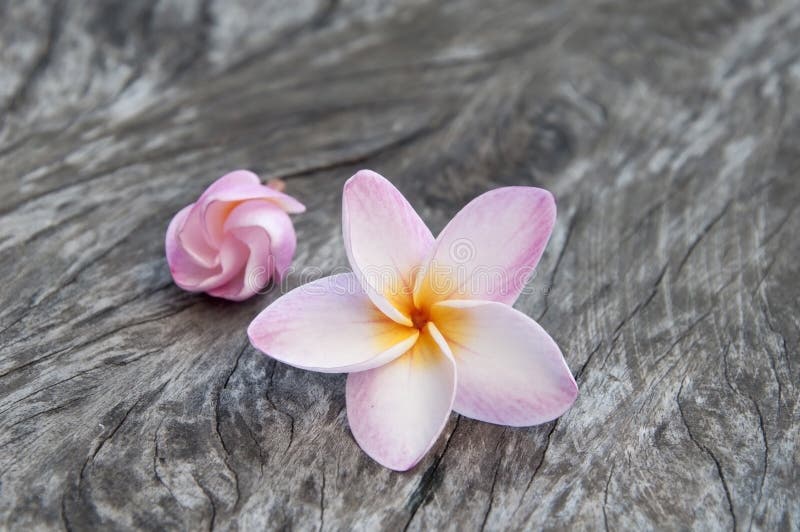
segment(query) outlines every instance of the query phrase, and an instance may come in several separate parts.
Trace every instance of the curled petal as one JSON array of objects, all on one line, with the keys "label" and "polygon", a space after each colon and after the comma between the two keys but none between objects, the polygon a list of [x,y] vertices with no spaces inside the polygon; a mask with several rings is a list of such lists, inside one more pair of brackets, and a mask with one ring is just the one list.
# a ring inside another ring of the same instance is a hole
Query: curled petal
[{"label": "curled petal", "polygon": [[[168,240],[173,234],[176,247],[180,247],[188,258],[192,260],[197,265],[209,269],[214,268],[219,262],[218,252],[221,245],[221,238],[216,242],[212,244],[207,232],[202,213],[202,208],[196,202],[178,213],[185,213],[180,222],[176,224],[173,230],[167,232]],[[170,225],[172,226],[180,216],[176,215]]]},{"label": "curled petal", "polygon": [[182,244],[178,237],[179,231],[185,224],[187,218],[191,212],[194,203],[180,210],[171,220],[167,230],[165,241],[166,256],[175,282],[184,289],[191,289],[186,286],[195,286],[210,275],[210,270],[215,264],[216,258],[212,256],[205,260],[200,260],[190,252],[188,248]]},{"label": "curled petal", "polygon": [[236,170],[223,176],[210,185],[197,201],[204,209],[215,202],[235,202],[253,199],[264,199],[272,202],[288,213],[300,213],[305,211],[305,206],[294,198],[271,187],[261,184],[259,177],[252,172],[245,170]]},{"label": "curled petal", "polygon": [[[274,266],[274,271],[280,279],[290,265],[296,248],[296,236],[292,222],[286,212],[272,204],[256,200],[241,202],[228,216],[223,227],[225,232],[229,232],[234,234],[251,248],[251,253],[267,257],[256,263],[267,270],[267,261]],[[265,271],[265,273],[271,275],[273,271]],[[255,289],[261,289],[266,283]],[[248,263],[248,270],[253,271]]]},{"label": "curled petal", "polygon": [[552,194],[545,190],[532,187],[506,187],[490,191],[474,199],[458,213],[437,237],[433,255],[416,281],[414,300],[419,307],[450,299],[469,299],[497,301],[511,305],[516,300],[536,266],[549,239],[555,219],[556,209]]},{"label": "curled petal", "polygon": [[223,226],[224,243],[223,248],[231,244],[232,240],[239,243],[238,248],[242,257],[246,258],[233,276],[223,284],[219,284],[207,290],[210,295],[236,301],[244,300],[261,291],[273,278],[280,279],[290,265],[296,246],[296,238],[293,226],[286,212],[271,203],[258,200],[240,202],[226,217]]},{"label": "curled petal", "polygon": [[354,437],[362,449],[375,460],[386,467],[400,471],[408,470],[419,462],[436,441],[447,422],[452,407],[456,385],[456,372],[452,358],[438,333],[430,322],[412,349],[402,356],[383,366],[367,371],[350,374],[347,379],[346,396],[348,421]]},{"label": "curled petal", "polygon": [[247,246],[235,238],[229,238],[224,241],[219,249],[215,251],[215,256],[208,266],[199,262],[181,243],[180,239],[175,237],[176,228],[190,210],[191,205],[178,213],[168,227],[166,242],[166,251],[172,277],[176,284],[187,291],[209,291],[228,283],[237,276],[245,266],[249,253]]},{"label": "curled petal", "polygon": [[431,310],[431,318],[438,326],[453,352],[458,374],[458,384],[454,410],[468,417],[497,424],[516,426],[528,426],[546,422],[559,417],[572,405],[577,395],[577,386],[558,347],[550,336],[533,320],[524,314],[504,304],[493,302],[451,300],[434,305]]},{"label": "curled petal", "polygon": [[386,315],[399,323],[411,325],[410,315],[413,308],[412,294],[417,269],[431,251],[434,240],[429,230],[405,198],[389,181],[371,170],[361,170],[345,183],[343,198],[343,231],[347,255],[352,268],[371,299]]},{"label": "curled petal", "polygon": [[372,304],[353,274],[347,273],[324,278],[294,289],[277,300],[258,315],[248,327],[248,335],[253,346],[275,359],[296,367],[323,372],[340,372],[361,371],[383,365],[406,352],[417,341],[419,330],[400,325],[389,319]]},{"label": "curled petal", "polygon": [[240,301],[248,298],[262,290],[270,281],[276,273],[273,259],[270,253],[270,238],[262,228],[248,227],[231,231],[226,237],[223,247],[235,242],[244,261],[236,270],[235,274],[226,282],[210,287],[205,291],[211,295],[234,301]]}]

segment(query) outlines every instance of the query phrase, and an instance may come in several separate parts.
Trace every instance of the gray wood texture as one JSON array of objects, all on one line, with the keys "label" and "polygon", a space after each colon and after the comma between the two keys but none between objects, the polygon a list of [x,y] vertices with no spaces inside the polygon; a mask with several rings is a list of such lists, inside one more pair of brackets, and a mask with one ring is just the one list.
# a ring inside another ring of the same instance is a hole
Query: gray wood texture
[{"label": "gray wood texture", "polygon": [[[800,307],[800,3],[793,1],[654,0],[560,1],[219,0],[0,1],[0,529],[232,530],[279,529],[327,530],[676,529],[797,530],[800,526],[800,411],[798,403]],[[309,210],[295,219],[300,241],[290,286],[346,266],[339,225],[341,184],[358,168],[370,167],[393,179],[436,233],[473,196],[503,184],[546,186],[558,197],[556,230],[530,289],[516,306],[543,324],[560,345],[581,389],[575,406],[557,422],[526,429],[503,428],[453,415],[437,445],[415,470],[401,475],[378,466],[357,447],[346,426],[343,375],[314,374],[275,363],[249,347],[244,328],[278,291],[235,304],[183,292],[171,283],[162,240],[170,217],[223,172],[243,166],[268,179],[280,176]]]}]

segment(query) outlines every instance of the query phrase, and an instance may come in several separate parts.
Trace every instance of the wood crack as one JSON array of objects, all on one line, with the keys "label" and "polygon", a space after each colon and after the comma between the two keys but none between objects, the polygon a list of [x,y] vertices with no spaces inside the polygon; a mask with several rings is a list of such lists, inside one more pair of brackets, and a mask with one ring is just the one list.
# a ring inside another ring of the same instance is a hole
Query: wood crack
[{"label": "wood crack", "polygon": [[[235,361],[222,384],[217,390],[214,408],[215,419],[214,422],[214,429],[217,437],[225,454],[224,463],[233,476],[236,498],[233,507],[237,507],[241,497],[238,474],[234,467],[230,464],[230,460],[232,453],[228,447],[222,434],[220,426],[221,418],[221,397],[223,390],[227,388],[229,382],[231,377],[238,367],[240,359],[249,346],[249,340],[246,340],[236,356]],[[262,472],[263,470],[263,461],[262,463]]]},{"label": "wood crack", "polygon": [[[494,468],[487,507],[482,519],[480,529],[481,532],[485,529],[489,516],[492,510],[496,485],[499,471],[503,461],[503,456],[501,455],[497,460]],[[500,438],[494,450],[495,454],[497,453],[501,445],[504,441],[506,433],[506,429],[504,427]]]},{"label": "wood crack", "polygon": [[30,367],[41,363],[48,359],[100,342],[115,335],[121,331],[174,316],[181,313],[195,304],[198,300],[194,300],[185,306],[168,312],[159,314],[145,319],[123,325],[89,340],[81,342],[77,345],[69,346],[29,361],[18,366],[12,368],[0,374],[0,378],[5,377],[10,374]]},{"label": "wood crack", "polygon": [[[781,407],[783,402],[783,386],[780,379],[777,367],[777,364],[769,348],[765,348],[765,349],[773,377],[776,383],[778,396],[777,415],[780,416]],[[782,333],[773,325],[768,308],[762,302],[762,312],[765,318],[765,322],[769,330],[780,339],[780,342],[783,348],[785,359],[788,365],[790,359],[790,355],[787,346],[786,340]]]},{"label": "wood crack", "polygon": [[295,421],[294,417],[289,413],[283,410],[279,409],[273,401],[270,394],[270,390],[272,390],[274,385],[274,375],[277,364],[277,361],[272,360],[272,367],[268,379],[268,385],[265,394],[265,398],[272,408],[273,410],[286,417],[289,422],[289,440],[284,450],[284,454],[288,452],[293,442],[294,437]]},{"label": "wood crack", "polygon": [[85,395],[86,396],[73,398],[61,404],[37,412],[29,416],[20,419],[8,425],[7,429],[30,421],[40,416],[48,414],[60,412],[80,403],[89,397]]},{"label": "wood crack", "polygon": [[546,455],[550,445],[552,436],[556,429],[560,420],[560,418],[552,422],[553,423],[547,434],[545,446],[542,451],[540,459],[536,465],[530,477],[523,494],[527,494],[527,493],[545,461]]},{"label": "wood crack", "polygon": [[410,526],[419,509],[424,505],[427,498],[432,491],[434,484],[434,480],[441,463],[450,446],[451,441],[459,426],[461,419],[461,415],[457,414],[456,420],[453,429],[449,434],[445,443],[442,453],[437,456],[432,464],[423,474],[418,485],[409,498],[407,505],[410,509],[410,512],[403,530],[406,531]]},{"label": "wood crack", "polygon": [[[601,340],[590,352],[584,362],[575,374],[574,377],[577,383],[581,378],[586,368],[591,361],[594,356],[599,350],[603,343]],[[615,342],[612,340],[612,349]]]},{"label": "wood crack", "polygon": [[208,530],[210,532],[214,530],[216,523],[217,515],[217,511],[216,504],[214,500],[213,496],[209,490],[196,477],[193,472],[191,475],[195,483],[201,490],[206,498],[209,502],[210,506],[210,516]]},{"label": "wood crack", "polygon": [[711,231],[716,224],[726,215],[734,200],[729,200],[718,214],[714,216],[711,220],[700,232],[694,241],[690,245],[678,264],[673,277],[677,279],[684,266],[698,245]]},{"label": "wood crack", "polygon": [[610,530],[609,526],[607,509],[608,503],[608,498],[609,488],[614,471],[615,466],[617,462],[612,462],[609,473],[607,477],[604,489],[603,502],[602,511],[603,509],[603,515],[604,527],[606,531]]},{"label": "wood crack", "polygon": [[557,273],[564,256],[574,230],[577,220],[579,212],[576,212],[570,219],[567,228],[567,230],[564,242],[560,250],[550,277],[549,285],[546,288],[544,296],[544,308],[540,315],[537,317],[536,321],[540,322],[549,309],[549,296],[554,286]]},{"label": "wood crack", "polygon": [[153,474],[155,478],[167,491],[174,500],[180,505],[180,503],[170,487],[165,483],[158,471],[158,461],[162,459],[159,453],[158,436],[165,418],[161,418],[154,432],[153,441],[153,459],[152,464]]},{"label": "wood crack", "polygon": [[734,531],[737,527],[737,520],[734,508],[733,501],[730,489],[719,460],[709,447],[704,445],[696,439],[685,415],[681,401],[681,396],[686,378],[685,376],[681,383],[676,399],[680,417],[687,431],[688,436],[694,445],[710,457],[713,462],[721,483],[727,503],[727,508],[732,520]]},{"label": "wood crack", "polygon": [[653,299],[657,293],[669,266],[669,261],[666,262],[658,274],[654,282],[651,290],[647,297],[635,306],[631,312],[621,320],[619,324],[615,328],[611,336],[616,338],[618,334],[627,323],[635,317],[637,313],[646,308]]}]

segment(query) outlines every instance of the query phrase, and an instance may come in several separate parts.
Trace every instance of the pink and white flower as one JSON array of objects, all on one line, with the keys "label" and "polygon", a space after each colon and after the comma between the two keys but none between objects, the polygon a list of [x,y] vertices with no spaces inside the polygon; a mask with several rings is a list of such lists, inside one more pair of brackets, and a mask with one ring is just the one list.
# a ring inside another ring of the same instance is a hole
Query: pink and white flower
[{"label": "pink and white flower", "polygon": [[302,213],[306,208],[295,199],[269,186],[262,185],[258,177],[252,172],[241,170],[226,174],[208,187],[196,202],[185,207],[174,216],[168,227],[165,244],[167,260],[175,283],[187,291],[206,292],[210,295],[236,301],[246,299],[261,290],[273,279],[279,280],[290,265],[296,246],[296,235],[288,213]]},{"label": "pink and white flower", "polygon": [[294,289],[271,304],[250,325],[247,332],[253,345],[271,357],[293,366],[320,372],[348,372],[346,395],[348,423],[357,442],[372,458],[390,469],[406,470],[416,465],[436,441],[453,410],[470,418],[503,425],[528,426],[550,421],[564,413],[577,397],[577,386],[556,343],[535,321],[512,307],[542,254],[552,230],[557,210],[551,193],[532,187],[504,187],[482,194],[461,210],[436,239],[400,192],[380,175],[363,169],[345,184],[343,198],[343,230],[347,256],[354,272],[331,276]]}]

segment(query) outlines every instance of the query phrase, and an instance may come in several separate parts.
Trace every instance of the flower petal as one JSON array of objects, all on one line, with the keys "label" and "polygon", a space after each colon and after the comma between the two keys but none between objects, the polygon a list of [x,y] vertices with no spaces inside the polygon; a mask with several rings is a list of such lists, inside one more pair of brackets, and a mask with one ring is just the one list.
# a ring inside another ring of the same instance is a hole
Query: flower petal
[{"label": "flower petal", "polygon": [[236,170],[223,176],[210,185],[198,200],[198,204],[202,205],[204,211],[212,202],[235,202],[252,199],[267,199],[280,207],[288,213],[300,213],[305,211],[305,206],[294,198],[265,185],[261,184],[259,177],[252,172],[245,170]]},{"label": "flower petal", "polygon": [[259,227],[243,227],[232,229],[228,234],[223,249],[229,241],[237,242],[242,246],[243,254],[247,259],[243,266],[225,283],[207,290],[210,295],[234,301],[242,301],[256,294],[267,285],[275,273],[275,263],[270,251],[270,238],[264,229]]},{"label": "flower petal", "polygon": [[547,190],[531,187],[505,187],[490,191],[474,199],[454,217],[437,238],[432,258],[418,278],[414,298],[418,306],[425,306],[448,299],[473,299],[503,302],[510,305],[516,300],[536,266],[549,239],[555,219],[556,209],[553,197]]},{"label": "flower petal", "polygon": [[458,386],[454,410],[468,417],[497,424],[516,426],[529,426],[549,421],[562,415],[573,403],[577,395],[577,386],[558,347],[550,336],[533,320],[524,314],[502,303],[492,302],[452,300],[435,304],[431,310],[431,320],[436,323],[452,350],[458,373]]},{"label": "flower petal", "polygon": [[[251,254],[257,253],[264,256],[263,261],[270,259],[279,278],[281,278],[290,265],[296,246],[296,236],[292,222],[286,212],[272,204],[256,200],[243,202],[231,211],[224,224],[224,231],[233,233],[251,248]],[[259,246],[266,238],[267,242],[267,247]],[[263,234],[259,240],[257,231]],[[271,268],[267,273],[271,276],[273,272]]]},{"label": "flower petal", "polygon": [[402,326],[390,320],[373,305],[352,273],[346,273],[324,278],[299,287],[282,296],[259,314],[248,327],[248,335],[253,346],[275,359],[296,367],[323,372],[339,372],[362,371],[382,365],[403,354],[415,343],[419,335],[417,329]]},{"label": "flower petal", "polygon": [[413,307],[412,294],[417,270],[432,250],[434,239],[428,228],[401,193],[388,181],[377,173],[367,170],[362,170],[349,179],[343,189],[343,233],[348,258],[351,266],[373,302],[388,316],[399,323],[411,325],[410,315]]},{"label": "flower petal", "polygon": [[172,276],[177,284],[184,289],[183,282],[192,286],[209,275],[209,262],[213,268],[214,260],[200,262],[186,250],[179,239],[179,234],[192,210],[194,204],[190,204],[177,213],[171,220],[167,230],[165,241],[166,256]]},{"label": "flower petal", "polygon": [[380,464],[397,471],[405,471],[416,465],[434,444],[447,422],[453,403],[456,385],[456,371],[450,354],[441,348],[435,337],[435,326],[429,324],[411,350],[388,364],[371,370],[348,375],[346,390],[347,416],[352,433],[361,448]]},{"label": "flower petal", "polygon": [[[207,291],[231,281],[240,271],[248,259],[249,254],[248,247],[235,238],[226,238],[212,260],[208,261],[203,260],[190,253],[182,243],[180,230],[186,225],[186,220],[195,212],[192,204],[179,211],[169,225],[165,242],[167,257],[173,279],[178,286],[189,291]],[[218,297],[227,297],[225,294]]]},{"label": "flower petal", "polygon": [[219,261],[218,254],[221,241],[211,244],[202,220],[202,208],[195,202],[181,211],[172,219],[175,220],[185,211],[183,218],[175,229],[175,235],[179,247],[183,248],[184,253],[198,265],[207,268],[214,268]]}]

